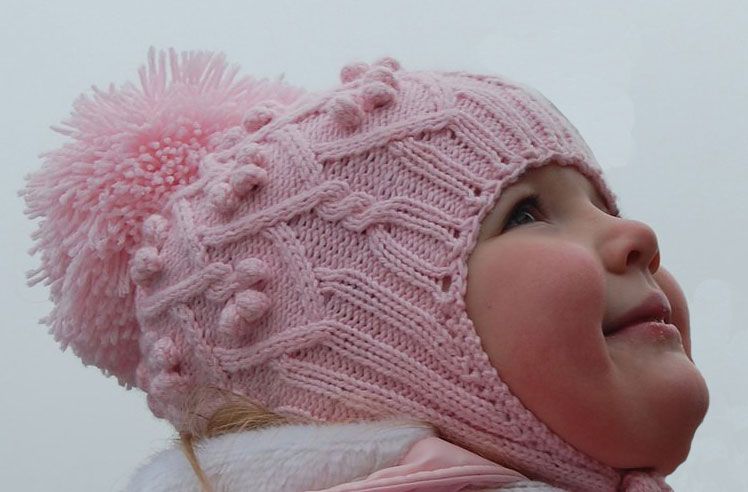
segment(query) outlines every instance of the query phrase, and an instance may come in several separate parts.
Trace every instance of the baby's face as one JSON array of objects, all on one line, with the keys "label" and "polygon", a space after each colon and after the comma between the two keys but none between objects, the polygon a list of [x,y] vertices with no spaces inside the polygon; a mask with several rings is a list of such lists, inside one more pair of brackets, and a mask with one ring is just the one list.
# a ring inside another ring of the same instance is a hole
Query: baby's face
[{"label": "baby's face", "polygon": [[[708,393],[704,380],[690,358],[690,341],[686,300],[674,279],[660,265],[656,233],[643,223],[610,215],[592,183],[574,168],[548,165],[526,172],[520,180],[503,191],[496,205],[483,222],[477,243],[468,263],[467,309],[491,361],[508,387],[537,417],[574,447],[615,468],[653,468],[667,475],[686,458],[695,431],[708,408]],[[669,320],[678,330],[661,326],[648,330],[623,330],[608,334],[626,314],[657,293],[664,293],[672,312]],[[530,195],[538,195],[536,202],[522,200]]]}]

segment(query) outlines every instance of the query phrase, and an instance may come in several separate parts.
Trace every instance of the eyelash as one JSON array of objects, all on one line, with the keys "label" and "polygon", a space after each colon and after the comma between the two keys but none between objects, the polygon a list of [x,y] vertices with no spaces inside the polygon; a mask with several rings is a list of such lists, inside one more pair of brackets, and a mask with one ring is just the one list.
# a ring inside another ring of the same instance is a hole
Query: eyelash
[{"label": "eyelash", "polygon": [[[502,229],[502,232],[517,226],[510,226],[512,221],[518,213],[526,208],[532,208],[541,213],[540,216],[544,216],[544,211],[540,203],[538,194],[533,194],[520,199],[508,214],[507,219]],[[519,224],[520,226],[524,224]]]},{"label": "eyelash", "polygon": [[[503,232],[512,228],[520,226],[525,224],[519,224],[516,226],[510,226],[512,220],[516,217],[518,213],[526,209],[533,209],[539,213],[535,220],[546,216],[544,208],[541,203],[539,194],[531,194],[519,200],[508,214],[507,219],[501,231]],[[609,214],[612,216],[620,218],[624,217],[620,214]]]}]

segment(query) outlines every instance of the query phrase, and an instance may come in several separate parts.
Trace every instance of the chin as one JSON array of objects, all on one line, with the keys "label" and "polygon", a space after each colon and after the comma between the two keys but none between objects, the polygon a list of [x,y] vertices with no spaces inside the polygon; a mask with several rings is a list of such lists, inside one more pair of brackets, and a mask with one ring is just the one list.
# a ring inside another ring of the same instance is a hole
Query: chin
[{"label": "chin", "polygon": [[680,447],[671,451],[669,455],[658,457],[659,461],[655,466],[651,467],[653,470],[663,475],[668,475],[672,473],[684,462],[685,462],[690,452],[691,444],[693,437],[693,433]]},{"label": "chin", "polygon": [[667,375],[660,386],[660,396],[651,408],[650,422],[656,423],[649,428],[650,443],[641,447],[643,451],[646,447],[649,451],[642,455],[650,457],[647,466],[665,475],[670,474],[687,459],[695,433],[703,421],[709,406],[709,394],[707,385],[701,373],[691,361],[685,362],[680,357],[675,364],[662,370],[661,374]]},{"label": "chin", "polygon": [[687,458],[690,451],[693,434],[688,434],[676,442],[671,441],[655,443],[650,441],[639,443],[638,448],[618,449],[619,454],[613,453],[607,456],[607,459],[600,460],[618,470],[636,470],[653,471],[666,476],[676,470]]},{"label": "chin", "polygon": [[663,390],[659,398],[649,406],[640,404],[630,408],[630,416],[639,410],[638,416],[629,421],[626,428],[621,428],[614,434],[617,438],[610,439],[605,447],[597,451],[608,451],[599,453],[598,459],[619,470],[641,470],[654,471],[663,475],[669,475],[679,467],[688,457],[694,436],[705,416],[708,408],[709,398],[706,385],[699,372],[695,371],[686,378],[671,381],[669,387],[670,391]]},{"label": "chin", "polygon": [[[704,384],[703,391],[693,392],[693,398],[681,406],[682,412],[676,415],[671,415],[669,423],[678,423],[674,426],[670,426],[669,430],[659,435],[655,441],[651,441],[642,446],[638,464],[624,468],[643,468],[657,472],[663,475],[668,475],[675,471],[688,458],[695,433],[705,417],[708,407],[708,393]],[[646,457],[643,461],[640,457]]]}]

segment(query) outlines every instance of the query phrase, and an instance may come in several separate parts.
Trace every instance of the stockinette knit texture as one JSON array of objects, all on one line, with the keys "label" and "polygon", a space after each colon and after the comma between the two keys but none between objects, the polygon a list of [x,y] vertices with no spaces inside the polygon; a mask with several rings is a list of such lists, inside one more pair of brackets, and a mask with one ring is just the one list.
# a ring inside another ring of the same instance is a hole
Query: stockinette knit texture
[{"label": "stockinette knit texture", "polygon": [[[140,69],[140,90],[131,84],[104,92],[95,88],[95,100],[80,97],[66,128],[53,128],[73,138],[73,142],[46,154],[43,168],[30,176],[24,191],[29,216],[43,218],[34,237],[43,265],[29,274],[29,284],[46,281],[55,307],[43,321],[60,343],[126,386],[144,390],[152,412],[186,431],[196,423],[185,420],[186,396],[197,387],[230,390],[283,415],[318,421],[353,421],[403,415],[433,423],[443,437],[534,478],[574,490],[669,490],[661,477],[615,470],[577,451],[536,418],[509,390],[489,361],[465,308],[467,261],[484,218],[504,189],[529,168],[552,164],[575,167],[595,184],[613,212],[618,209],[594,156],[574,127],[539,92],[503,77],[459,72],[405,71],[393,57],[343,67],[338,87],[312,94],[277,81],[233,80],[238,68],[228,71],[223,56],[206,52],[168,53],[171,78],[167,81],[166,53],[149,50],[149,65]],[[222,402],[214,397],[197,410],[206,416]]]}]

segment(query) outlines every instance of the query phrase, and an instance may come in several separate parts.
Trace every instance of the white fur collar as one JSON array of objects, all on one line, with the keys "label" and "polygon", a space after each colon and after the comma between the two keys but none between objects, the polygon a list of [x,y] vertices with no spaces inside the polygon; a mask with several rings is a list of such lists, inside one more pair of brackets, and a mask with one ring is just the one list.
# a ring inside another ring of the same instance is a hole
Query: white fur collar
[{"label": "white fur collar", "polygon": [[[249,490],[271,492],[278,491],[323,489],[365,477],[380,469],[395,465],[416,442],[434,434],[431,429],[412,422],[388,421],[344,424],[292,425],[225,435],[205,440],[195,447],[198,461],[217,491],[230,491]],[[124,492],[201,492],[199,483],[188,461],[179,447],[175,445],[156,454],[137,470]]]}]

